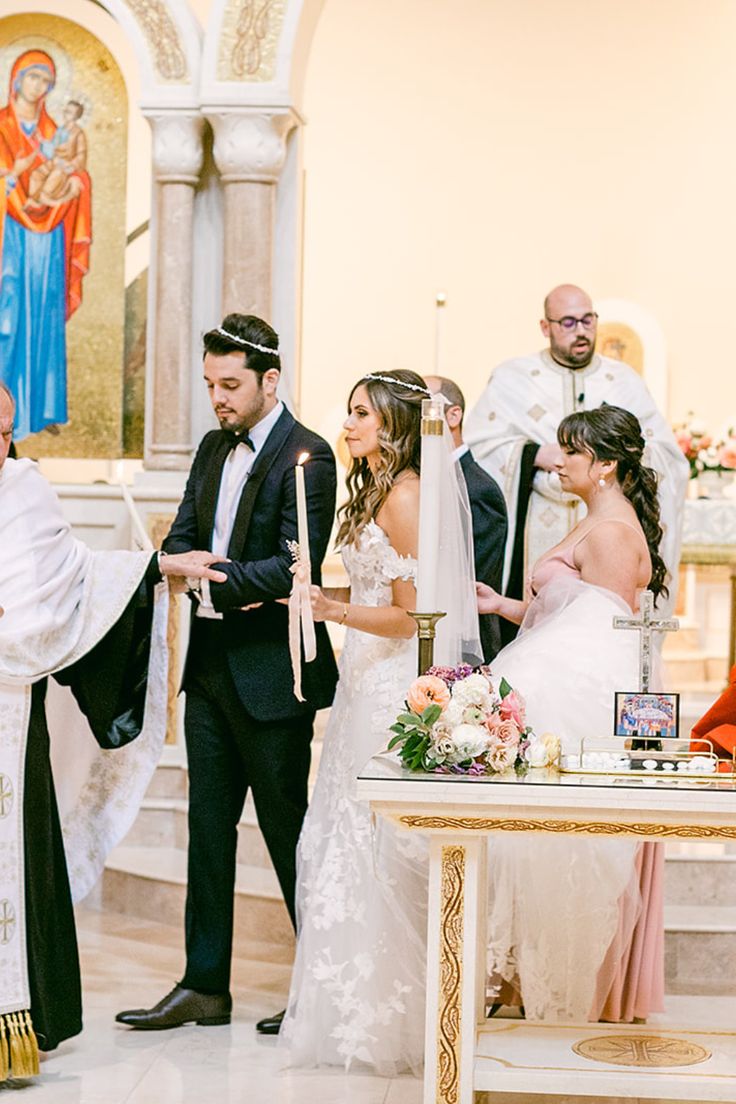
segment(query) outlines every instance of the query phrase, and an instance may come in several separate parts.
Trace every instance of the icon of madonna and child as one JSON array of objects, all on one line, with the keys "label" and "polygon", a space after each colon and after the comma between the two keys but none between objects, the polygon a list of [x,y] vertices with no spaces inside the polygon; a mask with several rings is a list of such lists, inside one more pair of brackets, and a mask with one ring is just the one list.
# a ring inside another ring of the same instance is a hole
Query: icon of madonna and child
[{"label": "icon of madonna and child", "polygon": [[91,237],[91,184],[87,169],[87,137],[80,123],[85,111],[83,103],[69,98],[55,122],[45,104],[57,81],[56,65],[48,51],[29,48],[18,55],[11,67],[7,104],[0,111],[0,376],[16,399],[15,436],[17,440],[46,428],[52,431],[67,421],[66,323],[82,301],[82,280],[88,269]]}]

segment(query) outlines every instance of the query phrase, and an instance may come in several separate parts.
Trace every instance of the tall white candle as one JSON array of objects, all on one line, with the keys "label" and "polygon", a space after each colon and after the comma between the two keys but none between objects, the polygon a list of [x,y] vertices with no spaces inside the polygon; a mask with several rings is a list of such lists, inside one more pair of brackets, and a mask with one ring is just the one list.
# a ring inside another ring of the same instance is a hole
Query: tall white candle
[{"label": "tall white candle", "polygon": [[443,437],[444,414],[442,399],[436,398],[423,400],[422,409],[419,532],[416,609],[421,613],[437,613],[439,541],[441,519],[439,491],[441,484],[442,463],[447,460],[447,452]]},{"label": "tall white candle", "polygon": [[141,549],[145,551],[153,551],[153,545],[127,486],[121,482],[119,486],[130,517],[133,533]]},{"label": "tall white candle", "polygon": [[443,359],[442,354],[443,336],[444,316],[447,299],[446,293],[441,291],[437,293],[435,302],[436,306],[435,317],[435,374],[441,377]]},{"label": "tall white candle", "polygon": [[304,465],[309,458],[309,453],[304,452],[298,457],[295,469],[295,480],[297,509],[298,541],[301,561],[308,567],[310,566],[309,533],[304,474]]}]

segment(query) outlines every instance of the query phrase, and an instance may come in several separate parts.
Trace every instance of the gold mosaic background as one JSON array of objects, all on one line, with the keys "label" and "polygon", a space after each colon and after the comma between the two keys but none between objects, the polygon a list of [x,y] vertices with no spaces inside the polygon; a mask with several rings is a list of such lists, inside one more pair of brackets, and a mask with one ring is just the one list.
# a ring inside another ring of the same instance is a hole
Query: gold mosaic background
[{"label": "gold mosaic background", "polygon": [[643,376],[644,364],[644,351],[641,339],[631,327],[621,322],[599,322],[596,347],[597,353],[625,362],[634,368],[639,374]]},{"label": "gold mosaic background", "polygon": [[95,458],[119,457],[122,450],[123,420],[123,387],[125,208],[128,109],[125,83],[114,58],[102,43],[82,27],[62,18],[46,15],[21,15],[0,19],[0,103],[7,104],[9,70],[21,50],[36,46],[49,51],[57,66],[57,85],[45,103],[51,116],[58,124],[62,106],[71,95],[89,105],[81,124],[88,137],[88,167],[92,189],[92,241],[89,272],[84,280],[82,304],[67,324],[68,390],[69,421],[56,437],[47,431],[28,437],[18,445],[19,455]]}]

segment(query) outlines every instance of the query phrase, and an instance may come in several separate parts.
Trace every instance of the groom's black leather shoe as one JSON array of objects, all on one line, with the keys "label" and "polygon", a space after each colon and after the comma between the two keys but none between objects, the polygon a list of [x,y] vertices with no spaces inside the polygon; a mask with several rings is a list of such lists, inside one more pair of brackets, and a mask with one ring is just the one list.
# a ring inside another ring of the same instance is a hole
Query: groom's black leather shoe
[{"label": "groom's black leather shoe", "polygon": [[232,999],[229,993],[219,994],[206,994],[177,986],[158,1003],[149,1010],[139,1009],[119,1012],[115,1017],[115,1021],[137,1029],[158,1030],[178,1027],[188,1023],[211,1026],[229,1024],[231,1020]]},{"label": "groom's black leather shoe", "polygon": [[270,1017],[267,1017],[257,1022],[256,1026],[256,1030],[259,1034],[274,1035],[279,1033],[283,1019],[285,1014],[285,1010],[282,1011]]}]

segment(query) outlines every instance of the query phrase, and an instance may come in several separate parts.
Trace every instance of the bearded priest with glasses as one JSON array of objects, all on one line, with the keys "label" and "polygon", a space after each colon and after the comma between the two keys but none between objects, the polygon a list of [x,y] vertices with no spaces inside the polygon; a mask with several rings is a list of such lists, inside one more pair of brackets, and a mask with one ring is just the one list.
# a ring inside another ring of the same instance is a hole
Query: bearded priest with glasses
[{"label": "bearded priest with glasses", "polygon": [[[627,409],[639,419],[647,442],[646,463],[658,473],[663,536],[662,553],[670,576],[668,601],[662,603],[661,613],[674,605],[680,550],[682,508],[689,475],[688,466],[670,429],[639,374],[630,365],[595,353],[597,318],[590,296],[578,286],[560,285],[547,294],[540,326],[549,348],[503,362],[495,369],[483,394],[466,421],[465,438],[477,462],[500,484],[508,506],[509,530],[504,568],[504,594],[522,599],[531,565],[576,525],[586,509],[580,500],[562,490],[556,470],[560,455],[556,437],[557,427],[564,416],[579,410],[589,410],[606,403]],[[502,623],[507,640],[515,635],[517,627]]]}]

